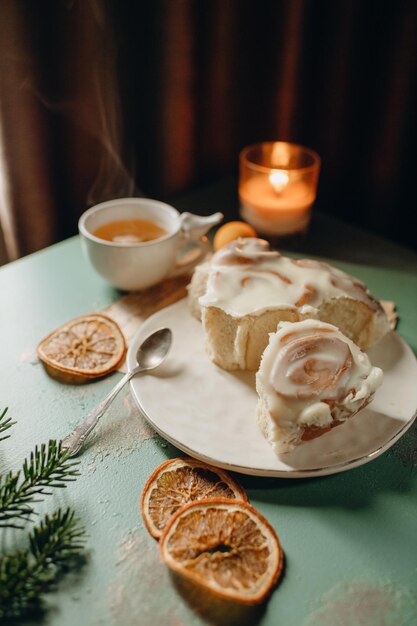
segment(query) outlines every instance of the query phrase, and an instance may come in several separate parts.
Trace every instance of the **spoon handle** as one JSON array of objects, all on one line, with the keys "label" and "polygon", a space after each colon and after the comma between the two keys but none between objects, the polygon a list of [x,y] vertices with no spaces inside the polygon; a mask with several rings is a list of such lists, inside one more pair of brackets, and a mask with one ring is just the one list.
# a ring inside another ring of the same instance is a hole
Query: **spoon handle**
[{"label": "spoon handle", "polygon": [[74,456],[81,450],[89,436],[105,412],[117,395],[129,380],[138,373],[142,372],[146,369],[138,365],[137,367],[126,373],[105,397],[102,401],[97,404],[92,411],[89,412],[81,423],[68,435],[61,442],[62,448],[66,448],[70,457]]}]

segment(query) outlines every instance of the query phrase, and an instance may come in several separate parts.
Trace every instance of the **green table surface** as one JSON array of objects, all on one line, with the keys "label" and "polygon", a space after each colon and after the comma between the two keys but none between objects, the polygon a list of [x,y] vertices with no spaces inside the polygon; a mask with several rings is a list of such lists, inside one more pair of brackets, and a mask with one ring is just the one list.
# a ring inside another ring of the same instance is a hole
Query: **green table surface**
[{"label": "green table surface", "polygon": [[[392,449],[367,465],[333,476],[304,480],[239,477],[253,505],[267,518],[279,535],[286,555],[285,574],[267,603],[257,608],[226,607],[182,587],[160,562],[156,542],[148,536],[138,511],[138,499],[147,477],[161,461],[182,454],[152,431],[140,414],[127,387],[105,416],[90,446],[80,458],[80,477],[66,489],[52,495],[41,510],[73,505],[88,530],[87,562],[79,572],[63,579],[56,592],[48,596],[50,608],[43,623],[63,625],[147,625],[250,624],[298,626],[401,626],[417,624],[417,429],[414,425]],[[82,254],[79,239],[75,237],[0,269],[0,312],[1,346],[0,356],[1,406],[9,406],[10,414],[17,422],[10,438],[0,444],[0,468],[17,467],[37,443],[65,436],[120,378],[118,373],[98,382],[82,386],[66,386],[50,379],[34,355],[37,342],[54,328],[77,315],[102,309],[121,295],[96,275]],[[303,251],[335,260],[335,264],[363,279],[378,297],[395,301],[400,318],[398,332],[417,352],[417,256],[412,252],[317,213]],[[178,199],[176,205],[183,209],[218,210],[230,200],[226,187],[208,188],[206,192]],[[19,534],[8,530],[7,542],[10,546]]]}]

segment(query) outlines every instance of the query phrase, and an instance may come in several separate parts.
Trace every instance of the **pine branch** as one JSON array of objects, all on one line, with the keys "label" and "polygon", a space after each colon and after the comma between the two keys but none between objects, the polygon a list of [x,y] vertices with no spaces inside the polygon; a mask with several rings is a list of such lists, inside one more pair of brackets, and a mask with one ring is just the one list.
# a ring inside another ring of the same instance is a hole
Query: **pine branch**
[{"label": "pine branch", "polygon": [[38,563],[52,563],[57,566],[65,566],[71,559],[79,554],[83,546],[84,529],[80,526],[74,516],[74,512],[69,509],[62,511],[59,509],[51,516],[46,515],[44,519],[39,525],[34,527],[29,537],[31,552]]},{"label": "pine branch", "polygon": [[70,567],[80,555],[84,547],[85,533],[84,529],[75,518],[71,508],[63,511],[59,509],[51,516],[45,515],[44,519],[33,529],[29,536],[30,549],[23,551],[17,551],[0,557],[0,618],[14,618],[43,609],[41,594],[50,590],[54,587],[62,571]]},{"label": "pine branch", "polygon": [[[15,422],[9,417],[5,418],[6,415],[8,410],[7,406],[0,415],[0,434],[4,432],[10,428],[11,426],[15,424]],[[5,435],[7,436],[0,437],[0,441],[7,439],[11,435],[9,434]]]},{"label": "pine branch", "polygon": [[[43,594],[54,587],[61,573],[73,565],[80,556],[84,546],[85,532],[76,519],[70,508],[44,517],[27,535],[29,546],[27,550],[16,550],[10,553],[0,554],[0,623],[3,619],[12,620],[43,611]],[[35,449],[24,462],[21,470],[15,472],[11,471],[0,477],[0,527],[23,528],[35,513],[34,504],[50,493],[51,489],[67,487],[66,483],[76,479],[78,462],[70,461],[67,453],[56,440],[50,440],[48,445],[43,444]],[[0,434],[14,424],[10,418],[5,418],[7,409],[0,414]]]},{"label": "pine branch", "polygon": [[23,469],[16,472],[9,472],[4,476],[0,476],[0,527],[23,528],[20,522],[30,520],[35,511],[32,505],[40,500],[39,496],[47,495],[51,493],[49,489],[66,487],[66,482],[75,480],[79,472],[74,468],[79,464],[69,460],[66,450],[61,447],[61,443],[54,440],[50,440],[47,447],[44,443],[40,447],[36,446],[29,458],[24,461]]}]

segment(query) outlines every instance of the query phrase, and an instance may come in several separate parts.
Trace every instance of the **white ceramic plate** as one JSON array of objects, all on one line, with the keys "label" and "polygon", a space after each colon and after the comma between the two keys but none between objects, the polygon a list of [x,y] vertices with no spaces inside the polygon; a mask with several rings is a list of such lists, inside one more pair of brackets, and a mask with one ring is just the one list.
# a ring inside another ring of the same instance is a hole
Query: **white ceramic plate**
[{"label": "white ceramic plate", "polygon": [[394,444],[411,425],[416,415],[417,401],[417,361],[410,348],[394,331],[368,352],[373,363],[384,369],[384,380],[371,405],[343,424],[322,436],[300,446],[293,452],[277,456],[262,435],[256,423],[255,410],[257,399],[255,388],[255,374],[250,372],[226,372],[212,363],[204,352],[204,339],[201,324],[191,316],[185,298],[155,314],[143,324],[130,346],[127,359],[129,370],[134,366],[137,347],[148,334],[165,325],[172,329],[174,339],[172,349],[166,361],[154,374],[136,378],[131,381],[132,392],[142,412],[158,433],[189,455],[223,468],[247,474],[293,478],[332,474],[361,465],[377,457]]}]

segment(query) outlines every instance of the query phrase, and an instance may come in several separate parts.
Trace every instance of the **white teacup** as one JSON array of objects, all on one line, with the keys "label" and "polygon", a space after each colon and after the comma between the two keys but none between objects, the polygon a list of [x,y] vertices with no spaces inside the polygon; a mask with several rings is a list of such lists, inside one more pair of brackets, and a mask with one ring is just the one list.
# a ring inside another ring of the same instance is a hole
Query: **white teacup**
[{"label": "white teacup", "polygon": [[[220,212],[204,217],[186,213],[181,214],[173,207],[162,202],[145,198],[122,198],[101,203],[90,208],[80,217],[78,225],[83,247],[95,270],[111,284],[120,289],[129,291],[144,289],[156,284],[165,278],[188,271],[203,259],[209,248],[209,244],[204,234],[213,226],[222,220],[223,216]],[[96,237],[93,233],[97,228],[114,221],[132,219],[149,220],[165,230],[166,234],[150,241],[135,243],[124,243],[109,241]],[[190,248],[194,248],[194,254],[191,254]]]}]

